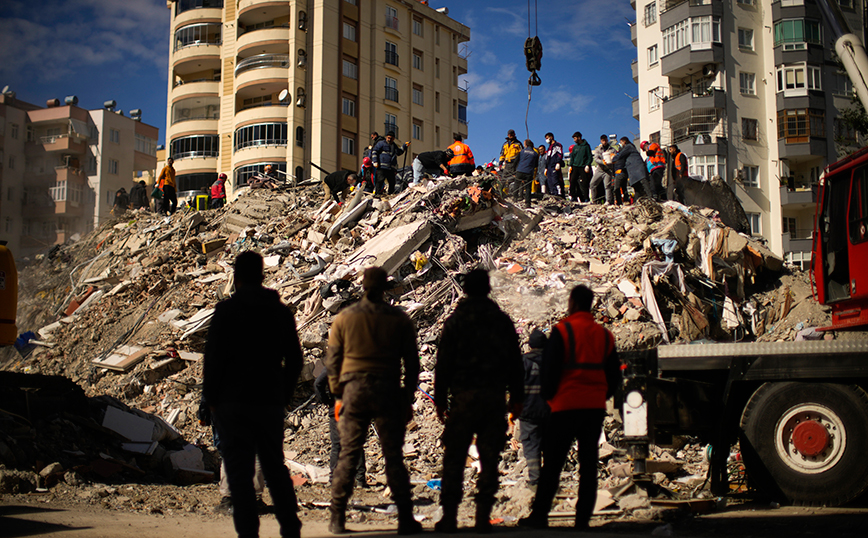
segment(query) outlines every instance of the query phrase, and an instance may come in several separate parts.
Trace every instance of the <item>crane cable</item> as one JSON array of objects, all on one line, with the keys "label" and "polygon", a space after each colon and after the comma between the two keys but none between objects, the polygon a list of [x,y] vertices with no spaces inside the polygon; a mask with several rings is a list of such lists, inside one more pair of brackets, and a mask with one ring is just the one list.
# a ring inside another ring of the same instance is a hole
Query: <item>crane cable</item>
[{"label": "crane cable", "polygon": [[524,46],[525,51],[527,67],[531,74],[528,80],[528,99],[525,118],[526,138],[529,139],[529,128],[528,124],[529,110],[532,98],[532,90],[533,86],[539,85],[541,81],[535,72],[541,68],[542,47],[538,37],[538,9],[537,0],[534,0],[534,18],[535,32],[532,39],[530,28],[531,24],[530,5],[530,0],[528,0],[528,37]]}]

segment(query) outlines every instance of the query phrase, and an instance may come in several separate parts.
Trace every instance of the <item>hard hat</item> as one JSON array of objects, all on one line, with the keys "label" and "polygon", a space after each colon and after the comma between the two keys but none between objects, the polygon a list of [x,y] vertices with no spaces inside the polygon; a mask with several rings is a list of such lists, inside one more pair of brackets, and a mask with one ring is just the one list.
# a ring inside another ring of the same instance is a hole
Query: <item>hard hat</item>
[{"label": "hard hat", "polygon": [[573,148],[574,150],[575,144],[569,146],[568,152],[572,152]]},{"label": "hard hat", "polygon": [[227,179],[227,175],[225,173],[221,173],[220,175],[219,173],[218,179],[223,179],[223,180]]},{"label": "hard hat", "polygon": [[658,151],[660,150],[660,146],[656,142],[652,142],[648,147],[648,150],[653,151]]},{"label": "hard hat", "polygon": [[272,169],[272,164],[271,166],[270,164],[265,166],[265,171],[271,171]]},{"label": "hard hat", "polygon": [[370,157],[364,157],[362,162],[363,166],[370,166],[372,163]]},{"label": "hard hat", "polygon": [[640,148],[641,150],[645,150],[646,146],[649,144],[648,141],[642,141],[640,144]]}]

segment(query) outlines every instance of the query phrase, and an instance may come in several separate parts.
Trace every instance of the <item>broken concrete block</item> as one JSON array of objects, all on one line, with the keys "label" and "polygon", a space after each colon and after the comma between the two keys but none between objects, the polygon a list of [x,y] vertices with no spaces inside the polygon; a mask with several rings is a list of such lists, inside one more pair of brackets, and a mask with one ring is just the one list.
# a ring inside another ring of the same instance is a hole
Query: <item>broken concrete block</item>
[{"label": "broken concrete block", "polygon": [[679,217],[673,220],[668,224],[657,234],[654,235],[657,237],[667,239],[676,239],[680,247],[686,246],[689,236],[691,228],[689,224],[684,219]]},{"label": "broken concrete block", "polygon": [[197,211],[191,214],[187,219],[187,226],[190,228],[194,228],[205,222],[205,218]]},{"label": "broken concrete block", "polygon": [[227,240],[226,238],[218,238],[202,243],[202,253],[207,255],[222,248],[225,244]]},{"label": "broken concrete block", "polygon": [[319,232],[312,229],[309,229],[307,237],[310,242],[320,245],[325,242],[326,238],[325,234]]},{"label": "broken concrete block", "polygon": [[589,272],[599,275],[604,275],[608,273],[610,269],[610,264],[600,262],[596,260],[590,260],[589,267]]},{"label": "broken concrete block", "polygon": [[137,346],[124,345],[108,355],[101,360],[98,358],[91,361],[94,365],[116,371],[124,372],[130,369],[143,360],[150,353],[151,348],[144,348]]},{"label": "broken concrete block", "polygon": [[628,495],[618,500],[618,507],[624,511],[630,511],[638,509],[650,508],[650,502],[647,496],[636,493]]},{"label": "broken concrete block", "polygon": [[55,462],[48,465],[42,469],[39,473],[40,476],[44,478],[56,473],[63,472],[63,466],[59,462]]},{"label": "broken concrete block", "polygon": [[355,260],[348,266],[352,269],[359,270],[363,267],[371,265],[381,266],[390,275],[407,260],[412,252],[416,250],[429,238],[431,231],[430,223],[425,220],[421,220],[406,225],[385,229],[368,241],[346,259]]},{"label": "broken concrete block", "polygon": [[631,308],[626,311],[623,317],[629,321],[636,321],[640,319],[642,315],[640,311],[636,309]]},{"label": "broken concrete block", "polygon": [[107,406],[102,426],[116,432],[131,441],[142,442],[149,442],[154,440],[155,428],[155,424],[151,421],[133,414],[126,412],[112,406]]},{"label": "broken concrete block", "polygon": [[187,443],[182,450],[167,453],[168,457],[174,469],[181,469],[204,470],[204,466],[203,455],[200,449],[193,445]]}]

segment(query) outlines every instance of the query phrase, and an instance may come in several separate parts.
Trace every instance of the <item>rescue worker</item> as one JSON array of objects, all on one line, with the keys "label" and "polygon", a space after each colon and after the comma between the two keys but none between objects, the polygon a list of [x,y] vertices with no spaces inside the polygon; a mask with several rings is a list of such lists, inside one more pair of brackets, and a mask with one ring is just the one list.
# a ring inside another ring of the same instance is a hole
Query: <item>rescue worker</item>
[{"label": "rescue worker", "polygon": [[513,322],[488,295],[491,290],[487,271],[476,269],[466,275],[463,285],[466,297],[459,302],[451,316],[444,323],[435,366],[435,405],[438,418],[445,423],[443,438],[444,448],[441,499],[443,517],[435,527],[438,532],[454,533],[457,529],[457,511],[463,495],[463,479],[467,452],[475,434],[481,469],[477,483],[475,528],[477,532],[491,532],[490,516],[498,486],[498,462],[506,440],[507,422],[507,407],[505,392],[509,393],[509,412],[519,415],[524,397],[523,371],[519,342]]},{"label": "rescue worker", "polygon": [[432,177],[439,175],[449,176],[448,162],[453,156],[451,150],[447,148],[446,152],[437,150],[421,153],[415,157],[412,162],[413,178],[413,184],[420,183],[423,175],[427,174]]},{"label": "rescue worker", "polygon": [[594,298],[593,292],[585,286],[580,285],[572,288],[568,302],[568,315],[555,326],[544,351],[541,369],[541,394],[548,402],[551,413],[546,423],[543,444],[544,459],[539,484],[530,515],[520,521],[518,525],[541,529],[548,527],[548,514],[559,486],[560,476],[569,451],[574,442],[578,439],[578,456],[580,475],[575,518],[575,529],[587,529],[596,501],[597,483],[598,443],[601,432],[607,398],[614,394],[620,379],[619,362],[612,333],[595,322],[591,309]]},{"label": "rescue worker", "polygon": [[356,185],[358,178],[356,173],[348,171],[338,171],[327,175],[323,180],[324,196],[324,201],[328,201],[332,199],[340,204],[344,202],[352,187]]},{"label": "rescue worker", "polygon": [[546,176],[547,162],[546,149],[544,145],[540,145],[537,149],[539,156],[537,171],[536,180],[539,185],[539,192],[546,193]]},{"label": "rescue worker", "polygon": [[522,149],[522,143],[516,138],[515,131],[510,129],[502,146],[498,162],[498,166],[500,170],[503,181],[509,185],[509,190],[510,194],[516,194],[519,189],[517,182],[515,180],[515,176],[519,155]]},{"label": "rescue worker", "polygon": [[[629,183],[637,192],[641,190],[646,197],[653,197],[654,192],[648,176],[648,171],[644,161],[641,155],[635,146],[631,143],[627,137],[620,138],[620,149],[613,159],[617,162],[623,162],[623,167],[626,171]],[[619,191],[616,184],[615,193],[615,202],[620,205],[622,202],[622,193],[627,191]],[[625,203],[630,199],[625,199]]]},{"label": "rescue worker", "polygon": [[125,214],[130,204],[129,197],[125,188],[121,187],[116,193],[113,208],[111,211],[116,218],[122,218]]},{"label": "rescue worker", "polygon": [[518,200],[523,193],[526,206],[530,207],[532,186],[539,161],[539,155],[530,139],[524,140],[524,147],[519,155],[516,171],[516,181],[518,188],[513,194],[514,199]]},{"label": "rescue worker", "polygon": [[162,204],[160,212],[165,213],[174,214],[177,209],[176,174],[173,164],[174,161],[172,157],[169,157],[166,162],[158,177],[158,183],[159,187],[162,192]]},{"label": "rescue worker", "polygon": [[369,156],[365,156],[362,160],[362,164],[359,173],[360,178],[363,190],[370,193],[374,192],[374,188],[376,176],[376,168],[373,167],[373,164]]},{"label": "rescue worker", "polygon": [[421,532],[423,527],[414,519],[409,475],[403,461],[405,426],[412,417],[412,404],[419,373],[419,359],[416,344],[416,331],[410,318],[400,309],[389,305],[384,299],[388,275],[381,267],[370,267],[365,270],[362,283],[364,294],[363,299],[339,312],[331,327],[325,364],[328,371],[329,388],[336,399],[335,410],[337,414],[341,445],[339,460],[332,481],[329,531],[335,534],[345,533],[345,513],[353,488],[353,480],[370,423],[374,422],[385,459],[387,484],[398,510],[398,534],[413,534]]},{"label": "rescue worker", "polygon": [[668,200],[677,200],[676,188],[679,181],[680,180],[689,178],[688,165],[687,157],[680,150],[676,144],[672,144],[668,148],[669,155],[666,166],[666,192]]},{"label": "rescue worker", "polygon": [[[314,389],[317,400],[322,404],[328,406],[330,447],[329,458],[329,477],[330,485],[333,480],[334,474],[339,458],[341,447],[340,436],[334,410],[336,401],[328,387],[328,371],[325,367],[314,381]],[[366,474],[366,467],[364,450],[361,450],[359,461],[355,476],[355,482],[357,487],[367,487]]]},{"label": "rescue worker", "polygon": [[613,203],[614,172],[613,165],[613,158],[619,148],[615,145],[610,145],[608,136],[604,134],[600,138],[601,143],[592,152],[594,161],[596,165],[596,169],[591,180],[589,188],[589,198],[592,203],[600,203],[601,199],[598,193],[600,187],[604,188],[605,198],[605,203],[609,204]]},{"label": "rescue worker", "polygon": [[376,168],[376,194],[383,194],[385,184],[388,183],[388,190],[384,194],[391,194],[395,192],[396,177],[397,169],[397,157],[403,154],[410,144],[406,143],[399,147],[394,141],[395,133],[389,130],[384,139],[378,141],[373,147],[371,151],[371,158],[373,166]]},{"label": "rescue worker", "polygon": [[663,181],[666,165],[666,158],[665,153],[659,145],[655,141],[654,143],[642,142],[639,147],[647,154],[646,165],[649,175],[649,180],[654,193],[655,199],[665,198],[665,189],[663,186]]},{"label": "rescue worker", "polygon": [[561,197],[564,197],[564,184],[562,170],[563,162],[563,148],[561,144],[555,140],[553,134],[550,132],[545,135],[546,141],[549,145],[546,151],[546,193]]},{"label": "rescue worker", "polygon": [[[210,326],[205,350],[203,372],[203,399],[208,403],[213,422],[220,439],[220,451],[225,463],[233,510],[235,529],[239,538],[258,537],[259,523],[253,482],[256,455],[258,456],[275,509],[282,537],[300,537],[301,523],[297,515],[297,501],[289,472],[284,463],[283,444],[285,407],[290,404],[303,362],[301,348],[292,311],[282,303],[277,292],[263,287],[263,258],[255,252],[247,251],[236,256],[234,267],[235,294],[217,304]],[[250,339],[238,339],[236,330],[243,334],[264,333],[281,337]]]},{"label": "rescue worker", "polygon": [[142,179],[131,188],[129,195],[131,205],[133,209],[141,209],[143,208],[150,209],[150,205],[148,199],[146,184]]},{"label": "rescue worker", "polygon": [[593,162],[590,145],[582,137],[582,132],[576,131],[573,135],[573,139],[575,143],[569,153],[569,178],[570,182],[569,193],[570,197],[573,202],[579,201],[585,203],[589,202],[589,187],[591,179],[591,166]]},{"label": "rescue worker", "polygon": [[451,176],[465,175],[470,176],[473,172],[475,168],[475,163],[473,154],[468,145],[463,142],[463,136],[459,133],[455,133],[453,137],[454,142],[449,147],[453,155],[448,164]]},{"label": "rescue worker", "polygon": [[550,413],[548,405],[541,395],[540,369],[543,352],[547,339],[544,333],[536,328],[530,335],[528,343],[530,350],[523,355],[525,401],[519,420],[520,439],[528,471],[528,485],[534,489],[537,485],[539,480],[541,464],[541,453],[544,425]]},{"label": "rescue worker", "polygon": [[226,198],[225,183],[227,179],[227,175],[225,173],[221,173],[216,181],[211,186],[210,193],[211,199],[209,205],[210,208],[215,209],[222,208],[225,204]]}]

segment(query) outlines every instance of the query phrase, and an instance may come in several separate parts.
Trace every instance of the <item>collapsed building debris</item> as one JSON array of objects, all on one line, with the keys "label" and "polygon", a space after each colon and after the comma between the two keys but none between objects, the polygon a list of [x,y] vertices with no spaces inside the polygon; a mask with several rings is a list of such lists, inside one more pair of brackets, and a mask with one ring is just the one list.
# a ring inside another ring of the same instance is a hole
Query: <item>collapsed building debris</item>
[{"label": "collapsed building debris", "polygon": [[[265,283],[294,308],[305,359],[297,405],[286,418],[287,459],[305,506],[316,511],[326,496],[328,439],[325,409],[311,403],[309,384],[322,367],[330,322],[339,310],[359,297],[361,268],[381,264],[392,276],[388,299],[405,309],[417,325],[422,371],[413,420],[408,426],[405,448],[417,498],[438,499],[433,483],[440,473],[440,426],[431,401],[436,346],[442,325],[461,293],[455,276],[478,264],[492,270],[492,296],[513,319],[523,339],[535,328],[550,328],[565,312],[569,288],[583,282],[597,293],[596,318],[614,332],[619,350],[643,349],[664,343],[791,339],[829,319],[826,311],[810,299],[808,277],[798,272],[780,275],[784,263],[759,242],[722,225],[712,210],[641,199],[633,206],[579,205],[548,197],[523,210],[499,198],[489,176],[476,183],[465,178],[429,181],[386,200],[358,193],[342,207],[333,201],[323,202],[318,187],[246,191],[223,209],[162,216],[136,210],[22,269],[18,327],[37,330],[41,344],[3,357],[1,369],[37,378],[69,380],[77,402],[51,414],[35,414],[32,407],[2,405],[0,436],[0,493],[27,491],[29,487],[91,488],[87,498],[110,506],[147,510],[169,509],[154,499],[143,501],[115,488],[107,494],[104,483],[192,484],[212,481],[220,465],[208,428],[197,421],[204,344],[214,305],[233,292],[232,260],[240,251],[257,250],[265,257]],[[602,474],[599,513],[651,517],[655,502],[630,482],[630,464],[620,443],[620,420],[612,409],[601,442]],[[702,447],[688,444],[674,450],[657,450],[653,481],[677,498],[691,498],[703,486],[707,466]],[[494,513],[508,523],[525,514],[531,498],[517,441],[504,451],[501,467],[503,487]],[[387,506],[383,459],[375,442],[365,448],[379,503]],[[567,482],[552,511],[565,514],[575,503],[576,484]],[[0,395],[21,402],[20,378],[0,382]],[[419,510],[424,517],[436,518],[436,502]],[[242,339],[273,338],[280,335],[238,334]],[[380,513],[373,510],[354,514],[357,521]],[[576,457],[569,458],[567,471],[576,470]]]}]

